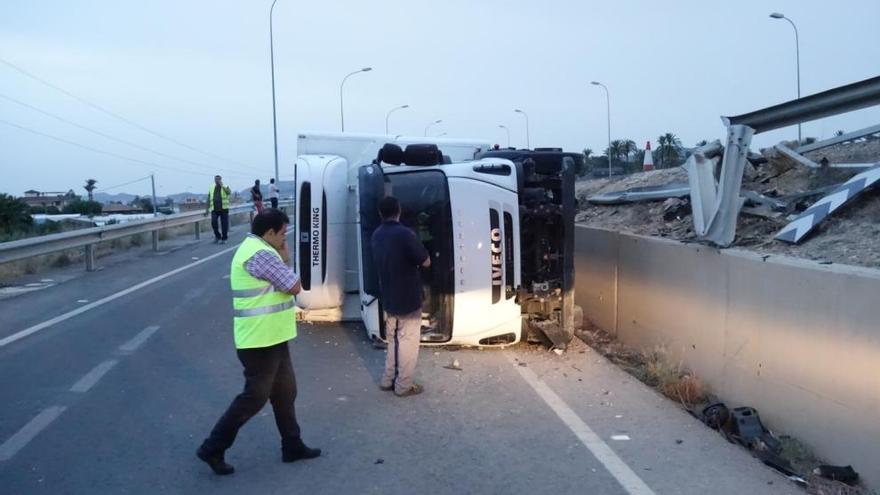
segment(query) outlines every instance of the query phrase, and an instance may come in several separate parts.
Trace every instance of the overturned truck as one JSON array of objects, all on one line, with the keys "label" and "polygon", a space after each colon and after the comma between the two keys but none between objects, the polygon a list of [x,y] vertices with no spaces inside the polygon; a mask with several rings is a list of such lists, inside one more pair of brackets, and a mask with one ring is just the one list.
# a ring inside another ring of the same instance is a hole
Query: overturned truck
[{"label": "overturned truck", "polygon": [[489,145],[480,141],[341,134],[302,134],[298,141],[299,155],[295,167],[297,212],[295,265],[302,278],[303,291],[298,298],[302,319],[316,321],[338,320],[361,321],[372,340],[386,339],[379,290],[370,239],[379,224],[378,201],[390,194],[399,199],[402,210],[401,221],[415,232],[432,257],[431,267],[423,269],[422,343],[440,345],[505,346],[525,339],[564,349],[572,337],[577,309],[574,304],[574,173],[582,156],[555,149],[486,151]]}]

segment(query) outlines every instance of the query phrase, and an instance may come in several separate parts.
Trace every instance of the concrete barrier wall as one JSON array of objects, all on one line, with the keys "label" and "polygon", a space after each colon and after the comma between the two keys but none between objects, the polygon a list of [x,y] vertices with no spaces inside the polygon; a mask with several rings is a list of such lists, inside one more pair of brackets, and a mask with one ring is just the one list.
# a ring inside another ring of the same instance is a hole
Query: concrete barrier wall
[{"label": "concrete barrier wall", "polygon": [[578,226],[576,234],[576,300],[584,309],[585,317],[626,343],[643,349],[662,344],[671,356],[698,374],[729,406],[749,405],[758,408],[764,422],[778,434],[792,434],[809,445],[821,456],[836,464],[852,464],[872,488],[880,488],[880,270],[840,265],[825,265],[803,260],[713,248]]}]

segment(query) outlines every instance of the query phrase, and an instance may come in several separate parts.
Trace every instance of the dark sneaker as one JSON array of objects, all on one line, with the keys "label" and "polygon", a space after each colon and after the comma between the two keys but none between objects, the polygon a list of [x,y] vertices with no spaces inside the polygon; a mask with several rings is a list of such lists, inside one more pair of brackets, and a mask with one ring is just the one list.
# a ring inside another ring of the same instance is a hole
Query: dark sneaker
[{"label": "dark sneaker", "polygon": [[294,462],[298,460],[309,459],[315,458],[321,455],[321,449],[314,448],[310,448],[300,441],[298,446],[288,449],[282,448],[282,461],[286,463]]},{"label": "dark sneaker", "polygon": [[215,238],[213,242],[213,244],[218,244],[222,241],[219,239]]},{"label": "dark sneaker", "polygon": [[415,384],[408,389],[401,392],[395,392],[395,395],[399,397],[404,397],[417,395],[422,393],[424,389],[420,384]]},{"label": "dark sneaker", "polygon": [[225,462],[223,455],[210,454],[200,446],[196,453],[198,458],[208,464],[215,474],[220,475],[228,475],[234,473],[234,467]]},{"label": "dark sneaker", "polygon": [[220,241],[220,244],[225,244],[228,242],[226,241],[228,240],[224,239]]},{"label": "dark sneaker", "polygon": [[380,390],[385,391],[392,391],[394,388],[394,384],[386,386],[385,385],[381,385],[379,386]]}]

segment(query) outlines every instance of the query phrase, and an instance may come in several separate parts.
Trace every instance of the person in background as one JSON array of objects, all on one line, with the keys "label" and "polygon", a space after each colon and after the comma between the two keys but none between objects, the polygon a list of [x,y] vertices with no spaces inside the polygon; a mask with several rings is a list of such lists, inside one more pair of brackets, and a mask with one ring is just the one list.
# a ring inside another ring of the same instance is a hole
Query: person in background
[{"label": "person in background", "polygon": [[286,463],[321,456],[321,450],[307,447],[302,441],[300,428],[296,419],[294,403],[297,395],[296,381],[287,343],[297,336],[294,296],[300,292],[301,284],[297,276],[289,266],[289,253],[286,239],[289,217],[278,209],[268,209],[254,217],[250,233],[238,248],[232,260],[230,271],[233,306],[234,341],[238,357],[244,368],[245,384],[243,392],[236,397],[196,452],[197,457],[208,464],[217,475],[227,475],[234,472],[234,468],[225,462],[225,451],[231,447],[241,427],[262,409],[266,402],[270,400],[281,439],[282,461]]},{"label": "person in background", "polygon": [[385,370],[380,385],[380,389],[394,392],[399,398],[419,394],[424,390],[422,386],[414,382],[414,374],[418,357],[421,335],[422,309],[422,283],[420,279],[420,267],[431,267],[430,255],[412,230],[400,223],[401,208],[398,200],[390,196],[379,201],[379,212],[383,222],[374,232],[371,239],[373,253],[379,280],[380,300],[384,311],[387,344]]},{"label": "person in background", "polygon": [[277,209],[278,207],[279,194],[279,190],[275,182],[275,178],[271,178],[268,190],[269,198],[271,203],[271,207]]},{"label": "person in background", "polygon": [[[214,186],[209,189],[206,215],[210,210],[211,216],[211,223],[215,238],[214,244],[225,244],[228,238],[229,222],[229,210],[231,189],[223,184],[221,175],[216,175],[214,179]],[[220,224],[218,229],[218,219]]]},{"label": "person in background", "polygon": [[251,189],[251,193],[252,201],[257,211],[257,214],[262,213],[263,209],[263,198],[262,193],[260,187],[260,180],[256,179],[254,185]]}]

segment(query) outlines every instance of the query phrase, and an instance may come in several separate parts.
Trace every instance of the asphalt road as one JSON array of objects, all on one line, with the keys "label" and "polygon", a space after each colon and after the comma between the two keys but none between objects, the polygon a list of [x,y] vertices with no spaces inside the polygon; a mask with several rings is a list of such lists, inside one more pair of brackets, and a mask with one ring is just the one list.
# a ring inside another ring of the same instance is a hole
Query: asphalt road
[{"label": "asphalt road", "polygon": [[[193,453],[243,383],[232,344],[230,294],[226,277],[234,245],[216,246],[207,242],[178,244],[173,251],[157,254],[144,250],[103,260],[104,270],[95,273],[60,276],[54,286],[0,299],[0,494],[112,493],[383,493],[506,493],[675,494],[734,493],[793,494],[801,491],[579,342],[562,357],[525,344],[508,350],[422,348],[417,379],[427,390],[420,397],[398,398],[376,388],[385,354],[371,347],[359,326],[301,324],[291,347],[299,388],[297,411],[307,444],[324,449],[322,458],[283,465],[274,423],[268,406],[244,428],[226,458],[238,470],[231,477],[216,477]],[[458,359],[461,371],[443,368]],[[242,239],[239,228],[231,239]]]}]

